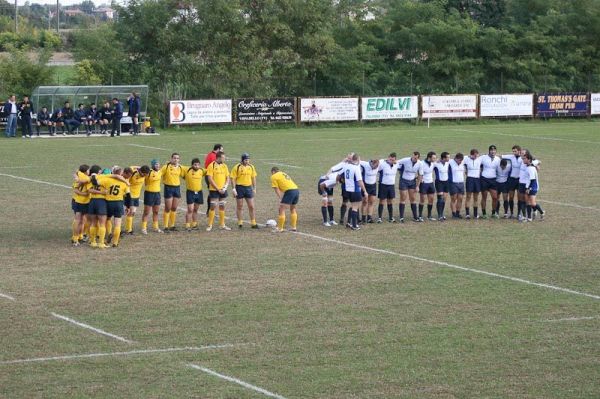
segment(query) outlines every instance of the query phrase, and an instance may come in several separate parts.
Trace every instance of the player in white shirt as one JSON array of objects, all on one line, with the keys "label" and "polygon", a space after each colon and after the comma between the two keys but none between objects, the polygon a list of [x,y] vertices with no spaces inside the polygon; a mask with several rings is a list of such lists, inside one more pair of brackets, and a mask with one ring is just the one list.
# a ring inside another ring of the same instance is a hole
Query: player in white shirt
[{"label": "player in white shirt", "polygon": [[511,173],[508,179],[509,206],[510,210],[510,214],[509,218],[513,218],[514,208],[514,201],[515,193],[518,191],[520,167],[522,162],[521,155],[521,147],[518,145],[514,145],[512,148],[512,153],[503,155],[502,156],[503,159],[507,159],[511,164]]},{"label": "player in white shirt", "polygon": [[337,183],[337,177],[339,172],[340,174],[342,170],[341,168],[338,173],[330,173],[322,176],[319,178],[318,187],[318,192],[321,197],[321,208],[323,220],[323,225],[327,227],[337,224],[334,220],[333,193],[333,189]]},{"label": "player in white shirt", "polygon": [[498,194],[496,184],[496,172],[499,165],[501,158],[497,156],[497,149],[495,145],[489,145],[488,154],[480,157],[481,163],[481,191],[482,195],[481,202],[482,218],[487,219],[486,206],[488,191],[492,200],[492,218],[498,218],[499,216],[496,212],[498,200]]},{"label": "player in white shirt", "polygon": [[347,227],[349,227],[353,230],[359,230],[358,222],[359,218],[359,207],[362,202],[363,194],[366,190],[364,184],[361,171],[359,154],[353,154],[351,161],[345,165],[342,174],[344,178],[347,193],[351,207]]},{"label": "player in white shirt", "polygon": [[[511,169],[511,164],[508,159],[502,159],[499,164],[496,171],[496,188],[498,195],[502,194],[504,213],[504,219],[509,218],[508,209],[509,211],[509,184],[508,180],[510,176],[512,168]],[[500,202],[499,196],[496,205],[496,214],[500,215],[499,214]]]},{"label": "player in white shirt", "polygon": [[416,195],[417,188],[420,182],[420,177],[418,173],[421,167],[420,154],[418,151],[414,151],[412,157],[403,158],[398,161],[398,170],[400,174],[399,184],[400,198],[399,210],[400,214],[400,222],[404,223],[404,217],[405,203],[408,198],[410,204],[413,215],[413,221],[420,222],[417,212]]},{"label": "player in white shirt", "polygon": [[438,216],[438,220],[443,221],[447,219],[444,215],[445,202],[446,202],[449,190],[448,172],[449,164],[449,152],[442,152],[440,156],[440,160],[434,164],[435,180],[435,189],[437,193],[437,197],[436,208]]},{"label": "player in white shirt", "polygon": [[[528,168],[530,165],[536,167],[540,163],[538,160],[534,159],[530,152],[526,149],[521,149],[522,155],[521,157],[522,161],[519,173],[518,206],[518,218],[520,222],[526,219],[526,214],[528,202],[528,194],[527,192],[528,186],[531,180],[530,175]],[[537,192],[537,186],[536,189]]]},{"label": "player in white shirt", "polygon": [[528,181],[525,185],[525,192],[527,204],[526,207],[527,217],[527,221],[530,222],[533,220],[533,215],[535,211],[540,211],[540,218],[543,219],[545,213],[536,200],[536,196],[539,190],[539,185],[538,172],[537,168],[534,164],[535,161],[530,153],[526,153],[523,157],[523,162],[526,166],[527,175]]},{"label": "player in white shirt", "polygon": [[379,203],[378,208],[378,216],[377,223],[382,223],[382,218],[384,205],[387,205],[388,215],[388,221],[391,223],[395,222],[393,215],[393,201],[395,197],[395,181],[398,168],[398,164],[396,160],[396,153],[394,152],[389,155],[387,159],[381,159],[379,162],[378,171],[379,175],[378,194]]},{"label": "player in white shirt", "polygon": [[373,213],[374,205],[377,194],[377,178],[379,163],[379,159],[360,162],[361,170],[363,177],[363,181],[365,186],[366,194],[363,199],[361,210],[361,223],[373,223]]},{"label": "player in white shirt", "polygon": [[455,159],[449,161],[448,172],[449,188],[449,192],[451,196],[451,209],[453,218],[462,219],[460,212],[465,191],[464,183],[465,179],[465,174],[464,155],[461,153],[457,153],[454,158]]},{"label": "player in white shirt", "polygon": [[[340,171],[339,175],[338,180],[341,184],[341,188],[342,204],[340,208],[340,219],[339,223],[343,224],[345,219],[346,213],[348,208],[349,198],[345,189],[345,185],[343,176]],[[351,153],[347,154],[346,158],[338,164],[334,165],[330,171],[337,170],[341,167],[345,167],[347,163],[351,162],[351,160],[354,154],[352,151]]]},{"label": "player in white shirt", "polygon": [[478,210],[478,197],[481,190],[481,159],[479,156],[479,151],[473,148],[470,152],[470,156],[463,160],[464,162],[467,174],[466,187],[466,194],[465,207],[466,219],[471,219],[469,205],[469,204],[472,199],[473,212],[473,216],[475,219],[479,219]]},{"label": "player in white shirt", "polygon": [[425,202],[427,199],[427,217],[429,221],[433,221],[437,220],[432,215],[433,203],[435,194],[434,173],[435,165],[437,160],[437,156],[435,152],[431,151],[427,155],[426,160],[422,162],[419,172],[419,176],[421,176],[421,181],[419,187],[420,198],[419,207],[419,220],[423,222],[423,211]]}]

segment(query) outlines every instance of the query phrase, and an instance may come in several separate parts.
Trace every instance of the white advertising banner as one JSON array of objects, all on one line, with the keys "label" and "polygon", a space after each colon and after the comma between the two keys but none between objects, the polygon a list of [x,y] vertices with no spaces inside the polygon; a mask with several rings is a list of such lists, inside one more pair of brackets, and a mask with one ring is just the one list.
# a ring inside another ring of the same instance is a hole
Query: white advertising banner
[{"label": "white advertising banner", "polygon": [[448,96],[422,96],[422,118],[477,118],[477,95],[450,95]]},{"label": "white advertising banner", "polygon": [[418,97],[415,96],[411,97],[362,97],[361,110],[362,120],[404,119],[413,119],[418,117]]},{"label": "white advertising banner", "polygon": [[600,93],[591,93],[591,114],[594,115],[599,115],[600,113]]},{"label": "white advertising banner", "polygon": [[480,116],[483,117],[521,116],[533,116],[533,94],[512,95],[510,94],[496,95],[480,95]]},{"label": "white advertising banner", "polygon": [[358,121],[358,98],[301,98],[300,122],[335,121]]},{"label": "white advertising banner", "polygon": [[225,99],[223,100],[192,100],[170,101],[170,124],[199,124],[222,123],[232,123],[232,99]]}]

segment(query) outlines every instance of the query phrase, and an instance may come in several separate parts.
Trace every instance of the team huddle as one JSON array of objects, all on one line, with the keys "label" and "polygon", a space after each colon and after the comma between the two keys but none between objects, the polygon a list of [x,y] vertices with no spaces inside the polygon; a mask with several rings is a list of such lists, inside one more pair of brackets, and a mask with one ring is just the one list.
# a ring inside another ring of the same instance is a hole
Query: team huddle
[{"label": "team huddle", "polygon": [[[376,200],[378,200],[377,223],[383,223],[383,210],[387,208],[388,222],[395,222],[393,204],[395,197],[396,174],[399,174],[399,222],[404,223],[406,204],[410,204],[413,222],[425,222],[423,211],[427,205],[427,221],[446,221],[445,207],[449,196],[452,219],[463,219],[461,212],[463,199],[465,203],[465,219],[487,219],[486,199],[491,198],[491,218],[500,218],[501,194],[504,219],[514,218],[514,198],[517,193],[517,217],[520,222],[532,222],[538,212],[541,219],[545,213],[535,199],[539,189],[538,169],[539,161],[533,158],[530,152],[517,145],[512,147],[512,153],[498,156],[496,146],[490,145],[486,155],[480,155],[477,149],[471,149],[468,158],[459,152],[451,160],[449,152],[442,152],[439,157],[431,150],[423,161],[419,152],[415,151],[412,156],[398,159],[396,153],[391,153],[387,159],[364,161],[355,153],[351,153],[341,162],[335,165],[324,175],[319,178],[318,191],[322,199],[321,209],[324,226],[328,227],[339,224],[334,220],[333,189],[339,183],[342,188],[342,204],[340,210],[340,223],[358,231],[360,223],[374,223],[373,213]],[[437,218],[433,216],[433,206],[436,195]]]},{"label": "team huddle", "polygon": [[[185,218],[185,230],[190,231],[199,230],[198,215],[200,205],[204,203],[203,182],[208,186],[207,231],[212,231],[217,213],[220,230],[232,230],[226,224],[225,210],[229,185],[236,202],[237,227],[243,228],[243,203],[247,204],[251,228],[257,229],[254,199],[256,192],[256,170],[247,153],[241,154],[241,160],[230,170],[225,163],[226,157],[221,144],[215,144],[213,151],[206,155],[204,168],[198,158],[192,159],[190,166],[181,165],[179,153],[173,153],[168,163],[164,165],[154,158],[149,165],[125,167],[115,166],[109,169],[103,169],[98,165],[81,165],[74,175],[72,205],[74,216],[71,241],[75,247],[88,240],[92,248],[118,247],[122,231],[127,234],[134,234],[134,219],[143,194],[143,209],[140,234],[148,235],[148,221],[152,217],[152,231],[159,233],[169,233],[179,230],[176,226],[177,212],[182,194],[182,180],[185,184],[186,213]],[[271,185],[280,201],[278,222],[273,231],[284,232],[286,209],[290,211],[290,231],[296,231],[298,217],[296,208],[299,198],[299,188],[288,175],[273,167],[271,171]],[[162,199],[164,197],[163,228],[159,228],[159,215]],[[163,196],[161,199],[161,182],[163,186]],[[121,223],[125,217],[124,231]]]}]

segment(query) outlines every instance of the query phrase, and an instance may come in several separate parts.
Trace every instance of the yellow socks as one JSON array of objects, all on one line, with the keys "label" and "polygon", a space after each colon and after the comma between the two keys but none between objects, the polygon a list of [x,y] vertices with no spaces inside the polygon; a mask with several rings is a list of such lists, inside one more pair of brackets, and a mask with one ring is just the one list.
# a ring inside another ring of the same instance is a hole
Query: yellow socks
[{"label": "yellow socks", "polygon": [[107,230],[105,230],[107,234],[111,234],[112,232],[112,225],[113,227],[112,220],[110,219],[106,221],[105,228]]},{"label": "yellow socks", "polygon": [[133,227],[133,216],[128,216],[126,217],[125,230],[127,232],[131,232]]},{"label": "yellow socks", "polygon": [[117,226],[119,227],[115,227],[113,232],[112,243],[114,245],[118,245],[120,240],[121,230],[121,226]]},{"label": "yellow socks", "polygon": [[97,235],[97,227],[95,226],[91,226],[89,231],[90,235],[89,237],[90,239],[90,243],[96,243]]},{"label": "yellow socks", "polygon": [[169,211],[164,211],[163,216],[163,224],[165,229],[167,229],[169,227],[169,223],[170,213]]},{"label": "yellow socks", "polygon": [[73,220],[72,225],[72,241],[75,242],[79,240],[79,223],[75,220]]},{"label": "yellow socks", "polygon": [[297,213],[292,213],[290,216],[290,224],[292,229],[296,229],[297,227],[297,221],[298,217]]},{"label": "yellow socks", "polygon": [[253,226],[257,225],[256,220],[254,219],[251,220],[251,225]]},{"label": "yellow socks", "polygon": [[147,230],[147,223],[149,222],[145,221],[142,221],[141,226],[142,230]]},{"label": "yellow socks", "polygon": [[279,215],[278,220],[278,226],[277,224],[278,229],[283,230],[285,223],[285,214],[281,215]]},{"label": "yellow socks", "polygon": [[174,227],[176,222],[176,218],[177,214],[176,211],[171,211],[169,215],[169,225],[170,227]]},{"label": "yellow socks", "polygon": [[192,228],[191,227],[191,223],[187,222],[185,224],[186,229]]},{"label": "yellow socks", "polygon": [[191,228],[192,227],[194,228],[198,226],[198,222],[197,221],[193,221],[191,224]]},{"label": "yellow socks", "polygon": [[243,221],[240,219],[238,219],[238,226],[242,226],[243,225]]},{"label": "yellow socks", "polygon": [[212,226],[214,221],[215,215],[215,211],[214,209],[210,209],[208,215],[208,226]]},{"label": "yellow socks", "polygon": [[159,225],[158,221],[154,221],[153,219],[152,226],[154,230],[158,230],[159,229]]},{"label": "yellow socks", "polygon": [[99,245],[103,245],[105,241],[106,231],[106,227],[102,226],[100,228],[99,226],[97,230],[98,232],[98,243]]},{"label": "yellow socks", "polygon": [[225,211],[223,210],[219,210],[219,218],[220,226],[225,226]]}]

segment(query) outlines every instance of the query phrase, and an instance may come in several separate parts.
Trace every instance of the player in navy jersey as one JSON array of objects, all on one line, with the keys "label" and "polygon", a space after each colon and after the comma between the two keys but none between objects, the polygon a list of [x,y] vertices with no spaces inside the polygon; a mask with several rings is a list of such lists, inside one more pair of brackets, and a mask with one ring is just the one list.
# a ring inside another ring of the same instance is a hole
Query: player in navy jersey
[{"label": "player in navy jersey", "polygon": [[400,214],[400,222],[404,223],[404,217],[405,203],[408,198],[410,204],[413,215],[413,221],[417,222],[421,222],[417,213],[416,192],[420,182],[420,176],[417,174],[421,167],[420,154],[418,151],[414,151],[412,157],[403,158],[398,161],[398,170],[400,174],[399,184],[400,198],[399,210]]},{"label": "player in navy jersey", "polygon": [[460,210],[462,206],[463,197],[465,192],[465,188],[464,184],[465,178],[465,174],[464,155],[461,153],[457,153],[454,158],[455,159],[449,161],[448,174],[449,188],[449,192],[451,196],[451,209],[453,218],[461,219]]},{"label": "player in navy jersey", "polygon": [[497,156],[497,149],[495,145],[490,145],[487,154],[480,157],[481,163],[481,202],[482,218],[487,218],[486,205],[488,193],[490,194],[492,202],[492,218],[497,218],[499,217],[496,211],[498,202],[498,194],[496,184],[496,174],[501,158]]},{"label": "player in navy jersey", "polygon": [[378,171],[379,175],[378,184],[378,193],[377,193],[379,201],[378,208],[378,216],[377,223],[382,223],[382,218],[384,205],[387,205],[388,215],[388,220],[391,224],[395,222],[393,215],[393,200],[395,197],[395,179],[398,168],[398,164],[396,160],[396,152],[391,152],[387,159],[383,159],[379,161]]},{"label": "player in navy jersey", "polygon": [[467,174],[466,187],[465,212],[465,219],[471,219],[469,205],[470,201],[472,201],[473,211],[473,216],[475,219],[479,219],[478,210],[478,197],[481,190],[481,159],[479,156],[479,151],[473,148],[470,152],[470,156],[463,160],[464,162]]},{"label": "player in navy jersey", "polygon": [[420,199],[419,206],[419,220],[423,222],[423,211],[425,202],[427,199],[427,217],[429,221],[433,221],[437,220],[432,215],[433,203],[435,194],[434,175],[435,164],[437,160],[436,152],[430,151],[427,156],[424,162],[423,161],[419,170],[419,176],[421,176],[421,182],[419,186]]},{"label": "player in navy jersey", "polygon": [[448,174],[449,160],[449,152],[442,152],[440,156],[440,160],[434,164],[435,180],[435,187],[437,194],[436,208],[438,216],[438,220],[442,221],[446,220],[444,213],[445,204],[448,196],[449,188]]}]

